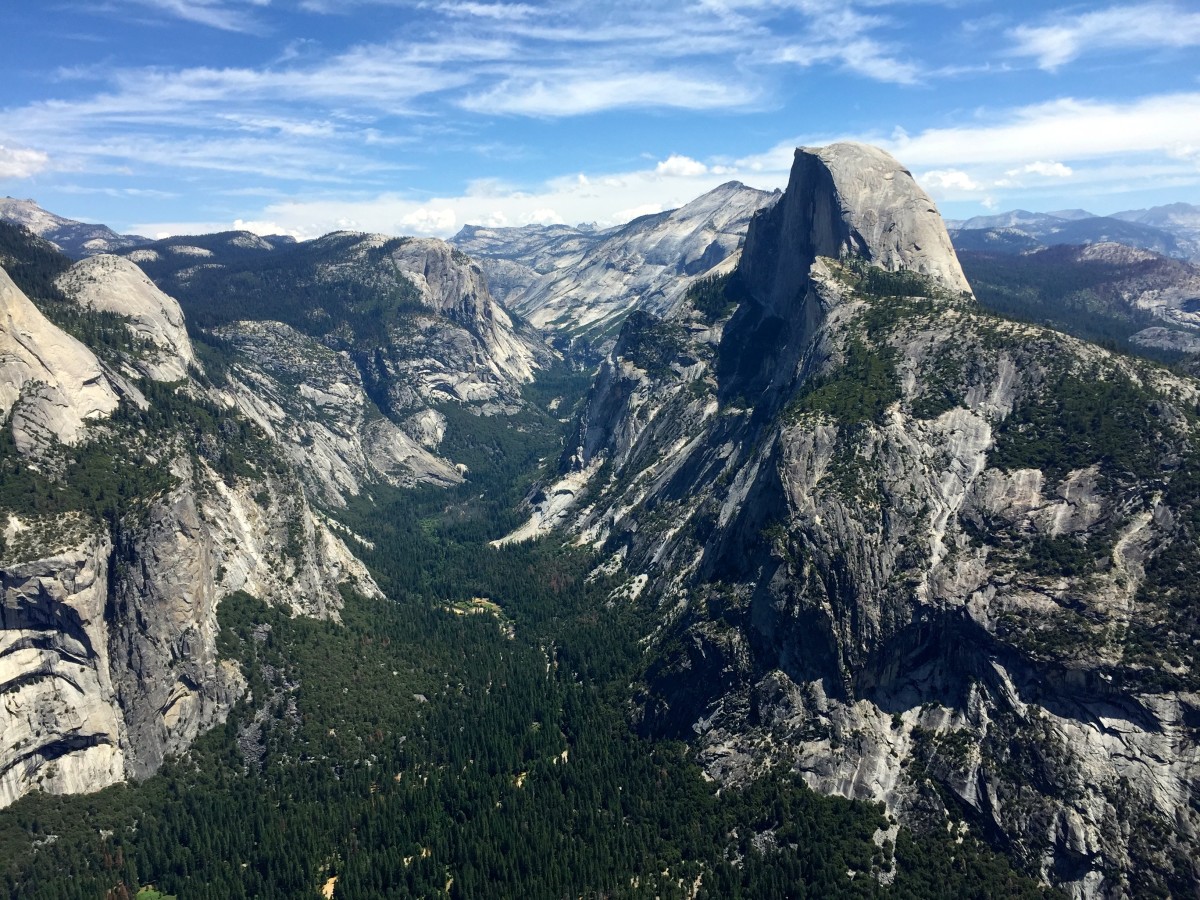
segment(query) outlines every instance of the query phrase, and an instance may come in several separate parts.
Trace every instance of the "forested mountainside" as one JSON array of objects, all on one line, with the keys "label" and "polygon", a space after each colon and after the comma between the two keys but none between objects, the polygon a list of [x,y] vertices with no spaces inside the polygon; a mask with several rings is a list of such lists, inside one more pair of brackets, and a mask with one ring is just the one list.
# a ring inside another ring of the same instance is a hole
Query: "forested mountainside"
[{"label": "forested mountainside", "polygon": [[[895,160],[868,146],[798,150],[789,190],[748,210],[701,197],[686,236],[676,212],[631,223],[624,249],[610,231],[465,232],[491,263],[438,241],[343,233],[300,244],[238,232],[165,240],[75,264],[25,231],[0,229],[8,417],[0,437],[5,715],[0,857],[10,897],[125,897],[149,886],[177,897],[611,896],[652,897],[1144,897],[1195,893],[1197,713],[1194,655],[1197,382],[1151,362],[1115,354],[1041,323],[1112,341],[1144,330],[1142,309],[1179,336],[1189,329],[1188,266],[1108,247],[1045,251],[1025,269],[969,257],[965,276],[934,206]],[[529,272],[579,286],[590,267],[621,258],[633,268],[594,297],[614,345],[594,376],[493,300],[484,273],[503,270],[510,301]],[[649,271],[653,292],[627,289]]]},{"label": "forested mountainside", "polygon": [[[5,701],[0,726],[0,799],[5,805],[34,789],[54,793],[89,790],[154,772],[166,755],[184,750],[198,735],[220,721],[244,688],[241,674],[216,652],[216,606],[225,595],[242,589],[309,616],[336,616],[343,586],[375,597],[379,588],[309,500],[294,469],[260,430],[202,387],[177,305],[128,264],[103,256],[74,265],[28,231],[0,226],[0,264],[0,288],[5,426],[1,435],[0,520],[2,524],[0,680]],[[99,289],[111,273],[124,304],[110,304]]]},{"label": "forested mountainside", "polygon": [[661,615],[638,705],[644,734],[691,739],[708,776],[733,787],[781,764],[822,792],[882,802],[902,820],[968,820],[1040,876],[1085,897],[1195,891],[1197,714],[1193,580],[1197,387],[1194,381],[1057,333],[987,314],[970,293],[933,205],[895,161],[867,147],[836,145],[819,151],[799,151],[785,198],[753,220],[737,272],[694,288],[688,305],[672,318],[630,317],[594,385],[559,474],[532,498],[534,516],[514,537],[561,529],[600,551],[629,596],[654,596]]},{"label": "forested mountainside", "polygon": [[342,232],[304,243],[273,243],[241,231],[156,242],[127,255],[167,292],[179,299],[202,353],[212,359],[207,371],[222,394],[282,445],[323,503],[340,505],[374,483],[445,485],[462,481],[464,464],[439,452],[451,418],[468,424],[475,416],[512,416],[523,410],[522,387],[556,355],[525,323],[513,319],[491,298],[478,266],[445,242]]},{"label": "forested mountainside", "polygon": [[1021,255],[958,251],[963,267],[981,303],[993,311],[1060,330],[1113,348],[1170,361],[1186,359],[1200,348],[1200,266],[1121,244],[1101,243],[1083,247],[1059,246]]}]

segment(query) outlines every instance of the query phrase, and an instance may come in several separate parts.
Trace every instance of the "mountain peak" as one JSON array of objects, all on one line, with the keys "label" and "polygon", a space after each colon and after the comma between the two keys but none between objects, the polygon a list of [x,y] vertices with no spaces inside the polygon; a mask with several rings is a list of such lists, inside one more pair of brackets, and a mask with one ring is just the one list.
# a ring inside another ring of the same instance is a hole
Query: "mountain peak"
[{"label": "mountain peak", "polygon": [[69,255],[78,258],[103,253],[115,252],[148,243],[148,239],[134,235],[122,235],[103,225],[85,223],[70,219],[45,210],[32,199],[20,200],[6,196],[0,203],[0,219],[25,227],[35,234],[52,242]]},{"label": "mountain peak", "polygon": [[791,303],[807,281],[810,267],[817,256],[837,258],[855,254],[888,271],[909,270],[934,278],[953,293],[970,292],[938,209],[905,168],[883,149],[853,142],[839,142],[822,148],[797,148],[787,190],[778,202],[755,217],[748,232],[742,266],[748,288],[766,307],[778,310]]}]

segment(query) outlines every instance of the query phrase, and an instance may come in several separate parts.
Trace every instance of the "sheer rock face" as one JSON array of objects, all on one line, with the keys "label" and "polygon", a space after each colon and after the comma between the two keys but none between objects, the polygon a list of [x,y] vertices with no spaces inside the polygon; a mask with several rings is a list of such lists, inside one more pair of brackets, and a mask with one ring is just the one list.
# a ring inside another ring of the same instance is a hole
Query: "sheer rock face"
[{"label": "sheer rock face", "polygon": [[205,465],[181,454],[173,465],[177,486],[152,501],[140,517],[122,522],[113,532],[77,513],[62,521],[10,521],[0,575],[0,691],[5,701],[0,711],[0,806],[35,789],[60,794],[93,791],[130,777],[144,778],[158,769],[166,754],[184,751],[199,734],[221,721],[246,688],[235,663],[216,658],[217,608],[222,597],[240,590],[311,616],[336,616],[341,601],[338,586],[347,582],[369,597],[380,593],[367,571],[309,505],[299,485],[273,475],[231,487]]},{"label": "sheer rock face", "polygon": [[[531,336],[518,333],[511,318],[489,295],[481,269],[467,257],[443,241],[431,239],[413,239],[404,243],[391,254],[392,261],[420,290],[424,303],[447,319],[467,330],[481,345],[471,364],[462,368],[462,374],[474,374],[479,386],[465,388],[465,399],[482,396],[489,379],[518,385],[532,380],[535,368],[545,361],[545,350]],[[446,371],[452,371],[458,360],[447,360]]]},{"label": "sheer rock face", "polygon": [[[522,538],[557,526],[606,553],[605,571],[627,573],[630,591],[650,578],[662,599],[658,655],[647,673],[638,719],[647,733],[692,738],[710,776],[736,785],[775,761],[792,765],[819,791],[884,802],[895,816],[919,824],[963,816],[1034,872],[1081,897],[1125,895],[1134,876],[1173,886],[1196,884],[1200,704],[1187,618],[1150,579],[1164,553],[1196,541],[1189,525],[1197,505],[1185,461],[1200,449],[1186,414],[1199,396],[1194,383],[1044,329],[992,318],[975,307],[935,212],[897,163],[867,147],[838,145],[798,153],[788,194],[754,220],[743,252],[737,311],[715,323],[686,305],[670,320],[631,316],[595,384],[558,482],[543,489]],[[1107,455],[1054,446],[1049,462],[1013,461],[1030,408],[1067,409],[1079,384],[1127,385],[1130,415],[1146,416],[1120,442],[1149,455],[1118,470]]]},{"label": "sheer rock face", "polygon": [[65,294],[83,307],[116,314],[124,318],[133,336],[146,345],[132,362],[139,373],[158,381],[178,381],[188,378],[189,368],[198,365],[185,325],[183,313],[175,299],[160,291],[132,261],[111,255],[97,255],[77,263],[57,280],[57,285]]},{"label": "sheer rock face", "polygon": [[[463,404],[484,415],[505,414],[521,407],[521,386],[533,379],[534,371],[551,363],[554,353],[525,323],[513,321],[488,292],[481,268],[463,253],[441,240],[338,233],[313,242],[313,248],[340,246],[339,261],[318,272],[317,278],[334,283],[351,269],[353,278],[384,284],[400,279],[417,292],[416,308],[403,311],[389,327],[386,340],[370,350],[359,342],[350,348],[369,395],[397,422],[441,403]],[[323,341],[336,349],[344,349],[334,334]]]},{"label": "sheer rock face", "polygon": [[5,698],[0,710],[0,804],[6,806],[35,787],[53,793],[72,793],[97,789],[121,780],[125,774],[124,731],[111,678],[105,614],[111,545],[107,534],[84,530],[41,559],[6,565],[0,575],[0,693]]},{"label": "sheer rock face", "polygon": [[[450,485],[463,480],[451,463],[435,454],[444,430],[430,429],[413,436],[410,428],[402,427],[381,415],[369,400],[361,373],[347,351],[336,351],[280,322],[235,322],[219,330],[219,335],[237,349],[245,362],[235,365],[222,395],[275,440],[282,453],[294,463],[309,489],[325,504],[344,507],[347,497],[357,496],[367,484],[380,481],[409,486],[419,483]],[[439,418],[435,410],[424,410],[425,417]]]},{"label": "sheer rock face", "polygon": [[12,415],[14,438],[19,452],[30,453],[54,440],[67,444],[77,441],[87,421],[104,418],[117,407],[118,398],[94,353],[81,343],[54,326],[16,286],[4,271],[0,268],[0,413]]},{"label": "sheer rock face", "polygon": [[113,587],[114,626],[109,634],[114,656],[128,663],[113,675],[128,732],[127,770],[135,778],[154,773],[167,753],[182,751],[201,733],[221,721],[244,689],[236,665],[216,659],[217,605],[222,597],[239,590],[310,616],[335,616],[341,602],[337,586],[348,581],[367,596],[380,594],[366,570],[308,504],[297,484],[271,476],[256,484],[249,482],[230,487],[201,463],[199,469],[182,457],[177,464],[180,486],[153,503],[143,521],[124,535],[118,550],[136,561]]},{"label": "sheer rock face", "polygon": [[[153,435],[117,420],[91,425],[118,405],[110,378],[143,410],[150,402],[82,345],[49,322],[0,270],[0,395],[7,405],[18,451],[39,453],[26,467],[51,480],[67,477],[73,460],[96,450],[92,443],[117,438],[136,464],[170,472],[170,483],[151,496],[129,497],[116,520],[101,520],[81,511],[40,515],[25,509],[5,508],[0,518],[0,806],[34,790],[68,793],[96,790],[129,777],[144,777],[156,771],[166,755],[184,750],[203,731],[222,721],[245,688],[235,663],[217,659],[217,606],[231,592],[242,591],[309,616],[336,617],[344,584],[367,596],[382,596],[368,572],[309,503],[308,494],[278,446],[261,439],[258,454],[238,475],[217,473],[206,460],[220,458],[219,440],[207,432],[194,444],[194,427],[184,421]],[[69,272],[64,286],[125,317],[161,353],[145,375],[186,375],[191,353],[171,301],[137,278],[130,264],[101,258]],[[364,426],[375,472],[387,471],[386,457],[396,442],[430,456],[396,426],[385,436],[373,424]],[[188,379],[176,391],[226,412],[234,420],[236,411]],[[114,367],[146,357],[113,355]],[[75,485],[88,494],[96,485]],[[337,380],[336,366],[325,377]]]},{"label": "sheer rock face", "polygon": [[919,188],[909,172],[882,150],[862,144],[841,143],[818,149],[798,148],[784,201],[760,212],[750,226],[741,268],[749,289],[770,313],[782,314],[805,288],[810,265],[817,256],[836,258],[853,253],[890,272],[904,269],[937,278],[949,291],[971,293],[953,250],[943,222],[932,200]]}]

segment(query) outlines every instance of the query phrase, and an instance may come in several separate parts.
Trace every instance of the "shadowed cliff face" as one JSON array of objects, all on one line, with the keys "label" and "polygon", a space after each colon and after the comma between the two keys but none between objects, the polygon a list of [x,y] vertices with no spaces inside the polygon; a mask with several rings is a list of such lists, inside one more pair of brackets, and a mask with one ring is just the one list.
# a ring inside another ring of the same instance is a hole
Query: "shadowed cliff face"
[{"label": "shadowed cliff face", "polygon": [[1195,890],[1197,709],[1193,590],[1182,573],[1200,547],[1195,383],[1056,333],[988,316],[975,305],[934,207],[894,159],[858,144],[799,151],[787,194],[753,221],[738,273],[667,320],[631,316],[596,382],[560,482],[547,488],[522,536],[558,526],[608,553],[606,569],[628,573],[627,593],[660,597],[662,621],[641,696],[640,724],[646,732],[690,738],[712,777],[737,784],[772,762],[793,766],[819,791],[884,802],[898,818],[945,827],[944,820],[966,818],[1031,870],[1081,896],[1121,896],[1134,872],[1166,891]]}]

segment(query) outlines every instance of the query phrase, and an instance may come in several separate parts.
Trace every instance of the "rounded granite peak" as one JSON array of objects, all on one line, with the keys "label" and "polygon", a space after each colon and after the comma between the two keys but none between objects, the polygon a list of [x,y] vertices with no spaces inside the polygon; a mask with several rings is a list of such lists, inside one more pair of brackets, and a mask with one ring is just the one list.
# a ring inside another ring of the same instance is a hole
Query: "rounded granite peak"
[{"label": "rounded granite peak", "polygon": [[841,217],[850,230],[851,249],[888,270],[906,269],[933,277],[953,292],[971,292],[952,245],[943,220],[934,202],[902,164],[886,151],[873,145],[847,141],[816,148],[797,148],[797,165],[804,154],[813,157],[830,173],[841,208]]},{"label": "rounded granite peak", "polygon": [[190,369],[198,364],[186,327],[183,313],[177,301],[159,289],[133,261],[120,256],[99,254],[77,262],[57,279],[57,286],[79,306],[122,316],[134,336],[147,343],[147,350],[136,360],[136,367],[149,378],[159,381],[176,381],[186,379]]},{"label": "rounded granite peak", "polygon": [[888,271],[908,270],[931,277],[953,293],[971,293],[943,221],[932,199],[921,189],[908,170],[885,150],[857,142],[840,142],[817,148],[797,147],[787,189],[776,204],[758,214],[748,230],[741,268],[752,294],[770,309],[780,309],[793,301],[807,283],[810,267],[817,257],[858,256]]}]

